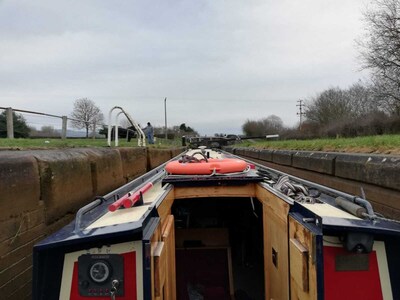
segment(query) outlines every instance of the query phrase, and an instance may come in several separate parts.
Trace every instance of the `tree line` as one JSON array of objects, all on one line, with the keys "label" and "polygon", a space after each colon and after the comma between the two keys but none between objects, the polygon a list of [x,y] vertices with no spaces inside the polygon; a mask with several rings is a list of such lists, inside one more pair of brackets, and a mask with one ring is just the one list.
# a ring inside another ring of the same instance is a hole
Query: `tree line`
[{"label": "tree line", "polygon": [[368,135],[400,133],[400,4],[400,0],[377,0],[363,13],[365,34],[358,38],[357,45],[360,55],[360,63],[361,69],[370,70],[370,78],[366,81],[360,81],[345,89],[337,87],[331,87],[305,99],[305,122],[296,128],[285,128],[279,118],[274,115],[258,121],[247,120],[242,127],[244,133],[249,136],[270,133],[278,133],[285,138],[304,138],[341,136],[350,137]]}]

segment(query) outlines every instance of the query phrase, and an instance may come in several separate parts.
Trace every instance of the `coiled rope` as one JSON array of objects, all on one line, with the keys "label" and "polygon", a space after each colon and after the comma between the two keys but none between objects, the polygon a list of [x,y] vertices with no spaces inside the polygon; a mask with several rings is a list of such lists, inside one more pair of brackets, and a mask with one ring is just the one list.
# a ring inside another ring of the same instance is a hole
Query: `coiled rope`
[{"label": "coiled rope", "polygon": [[301,184],[290,181],[289,176],[285,175],[279,177],[275,184],[271,186],[289,197],[298,202],[303,203],[315,204],[316,203],[320,203],[322,202],[316,199],[320,194],[319,190],[315,195],[310,195],[309,189]]}]

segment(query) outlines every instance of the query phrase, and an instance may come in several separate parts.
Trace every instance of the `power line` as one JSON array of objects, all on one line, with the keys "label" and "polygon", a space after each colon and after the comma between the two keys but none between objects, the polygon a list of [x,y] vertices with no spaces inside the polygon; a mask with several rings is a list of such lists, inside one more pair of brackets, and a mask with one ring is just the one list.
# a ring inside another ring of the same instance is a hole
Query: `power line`
[{"label": "power line", "polygon": [[304,106],[305,106],[303,102],[305,100],[300,100],[302,99],[296,101],[300,104],[295,105],[299,107],[299,112],[297,112],[297,115],[299,115],[300,122],[299,127],[300,132],[302,128],[302,116],[306,114],[305,113],[303,110]]}]

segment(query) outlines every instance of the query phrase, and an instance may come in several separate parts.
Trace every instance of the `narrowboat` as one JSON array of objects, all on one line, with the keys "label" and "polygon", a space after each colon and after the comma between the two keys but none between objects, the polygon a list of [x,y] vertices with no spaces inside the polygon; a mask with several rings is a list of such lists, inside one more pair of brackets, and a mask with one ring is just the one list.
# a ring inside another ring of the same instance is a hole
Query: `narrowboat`
[{"label": "narrowboat", "polygon": [[104,196],[98,197],[78,211],[73,222],[34,246],[33,281],[33,299],[105,300],[110,299],[130,300],[171,299],[185,300],[216,299],[328,299],[400,299],[400,225],[398,221],[387,219],[375,212],[369,202],[362,197],[352,195],[292,176],[238,157],[224,151],[203,148],[190,149],[170,161]]}]

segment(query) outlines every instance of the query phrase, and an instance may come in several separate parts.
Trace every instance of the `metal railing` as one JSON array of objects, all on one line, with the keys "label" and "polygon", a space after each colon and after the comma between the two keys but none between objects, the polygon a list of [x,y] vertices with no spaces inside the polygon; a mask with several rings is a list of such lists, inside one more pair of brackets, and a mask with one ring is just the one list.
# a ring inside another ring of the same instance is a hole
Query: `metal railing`
[{"label": "metal railing", "polygon": [[[111,109],[109,113],[108,132],[107,137],[108,141],[108,145],[111,146],[112,133],[112,129],[114,126],[115,142],[115,146],[118,146],[118,140],[119,136],[118,131],[118,119],[121,114],[125,115],[127,119],[134,129],[127,129],[127,138],[132,131],[136,131],[138,139],[138,146],[146,146],[146,139],[145,135],[143,131],[140,127],[126,111],[122,107],[116,106]],[[61,116],[45,113],[33,111],[11,108],[13,107],[0,107],[0,111],[2,109],[6,111],[6,120],[7,138],[14,139],[14,112],[24,113],[48,117],[57,118],[62,119],[61,132],[61,139],[67,139],[67,124],[68,120],[72,121],[81,122],[85,122],[87,121],[66,117],[68,116]],[[93,128],[93,138],[96,134],[96,126],[101,126],[105,127],[105,124],[97,124],[93,122],[88,122]],[[120,110],[116,115],[112,121],[112,112],[115,110]],[[113,120],[114,122],[112,125]]]},{"label": "metal railing", "polygon": [[115,117],[114,123],[115,129],[114,134],[115,132],[115,146],[118,146],[118,117],[122,114],[124,114],[130,123],[135,129],[137,131],[138,137],[138,146],[146,146],[146,140],[145,135],[143,131],[140,127],[127,112],[124,111],[122,107],[116,106],[114,106],[109,112],[108,134],[107,136],[108,140],[108,146],[111,146],[111,131],[113,126],[112,123],[112,112],[115,110],[120,110],[120,111]]},{"label": "metal railing", "polygon": [[[14,123],[13,116],[14,118],[13,112],[16,112],[25,113],[43,116],[50,117],[59,118],[62,120],[61,133],[61,137],[62,139],[66,139],[67,135],[67,122],[68,120],[72,121],[83,122],[83,120],[73,119],[75,118],[70,118],[66,116],[61,116],[50,114],[40,112],[24,110],[20,109],[15,109],[11,107],[0,107],[0,109],[6,110],[6,117],[7,138],[12,139],[14,139]],[[94,125],[93,128],[93,134],[94,134],[96,130],[96,123],[88,123]],[[97,125],[101,125],[102,124],[97,124]]]}]

